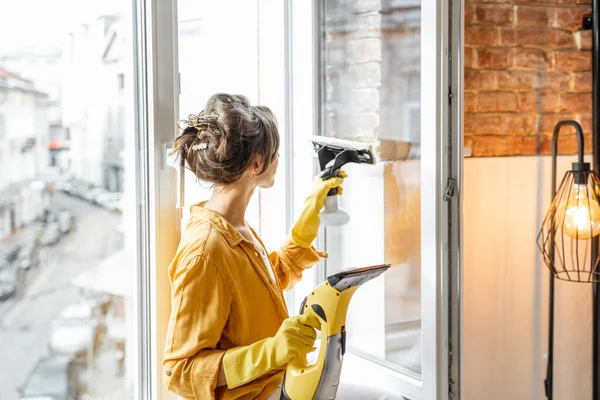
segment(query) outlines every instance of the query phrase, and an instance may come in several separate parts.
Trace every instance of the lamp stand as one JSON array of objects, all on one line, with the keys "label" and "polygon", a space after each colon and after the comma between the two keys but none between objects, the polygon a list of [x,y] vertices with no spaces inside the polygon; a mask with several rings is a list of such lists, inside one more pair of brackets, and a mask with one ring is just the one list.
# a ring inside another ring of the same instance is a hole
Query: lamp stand
[{"label": "lamp stand", "polygon": [[[598,108],[600,105],[598,97],[600,89],[598,79],[600,75],[600,0],[592,0],[592,106],[593,128],[592,132],[593,148],[593,155],[594,159],[593,168],[595,172],[600,173],[600,115],[598,115]],[[592,400],[600,400],[600,293],[600,283],[596,282],[593,285],[593,309],[592,314],[593,334],[592,338],[593,344]],[[592,249],[592,260],[595,260],[598,256],[598,241],[594,239]]]},{"label": "lamp stand", "polygon": [[[592,39],[593,43],[592,48],[592,103],[593,125],[592,138],[593,136],[593,171],[600,173],[600,116],[598,110],[600,106],[599,98],[600,92],[599,82],[600,74],[600,0],[592,0]],[[593,347],[592,400],[600,400],[600,283],[596,282],[593,285],[593,314],[592,318],[593,330]],[[597,241],[593,241],[591,253],[592,260],[597,259],[599,250]]]},{"label": "lamp stand", "polygon": [[[592,29],[592,107],[593,125],[592,129],[593,149],[593,171],[600,174],[600,116],[598,110],[600,106],[600,84],[599,80],[600,76],[600,0],[592,0],[592,15],[584,18],[583,25],[584,29]],[[600,400],[600,283],[594,281],[593,286],[593,314],[592,318],[593,330],[592,338],[593,342],[593,366],[592,381],[593,400]],[[598,243],[593,241],[591,251],[591,257],[597,257],[599,252]]]},{"label": "lamp stand", "polygon": [[[548,352],[546,378],[544,383],[546,396],[548,400],[553,400],[553,370],[554,348],[554,308],[555,286],[555,276],[551,271],[549,285],[549,323]],[[575,128],[578,141],[578,163],[583,165],[584,159],[584,136],[580,124],[575,121],[561,121],[555,126],[552,139],[552,172],[551,199],[554,199],[557,189],[556,187],[557,173],[558,140],[561,128],[565,126],[571,126]],[[552,266],[554,265],[555,257],[555,231],[554,228],[550,231],[550,247],[548,257]]]}]

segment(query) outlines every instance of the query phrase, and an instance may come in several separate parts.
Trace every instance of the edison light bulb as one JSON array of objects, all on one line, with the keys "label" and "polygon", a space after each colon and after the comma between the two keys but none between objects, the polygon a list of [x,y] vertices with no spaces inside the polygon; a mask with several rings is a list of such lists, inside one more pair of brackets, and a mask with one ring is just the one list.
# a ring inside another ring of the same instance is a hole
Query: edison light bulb
[{"label": "edison light bulb", "polygon": [[559,205],[556,214],[556,221],[559,228],[562,228],[563,232],[574,239],[589,239],[596,236],[600,233],[600,205],[588,196],[588,190],[585,184],[575,184],[571,191],[570,198]]}]

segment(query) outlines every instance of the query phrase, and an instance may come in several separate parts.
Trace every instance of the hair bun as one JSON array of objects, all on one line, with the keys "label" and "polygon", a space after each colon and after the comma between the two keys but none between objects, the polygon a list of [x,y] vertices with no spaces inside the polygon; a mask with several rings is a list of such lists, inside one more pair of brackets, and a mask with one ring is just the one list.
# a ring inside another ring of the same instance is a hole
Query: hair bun
[{"label": "hair bun", "polygon": [[175,140],[174,152],[179,152],[180,157],[187,162],[191,169],[199,179],[217,184],[228,184],[237,181],[258,157],[263,163],[261,174],[265,171],[276,156],[279,146],[279,137],[275,115],[265,106],[251,106],[247,98],[241,95],[215,94],[208,101],[204,110],[198,115],[190,114],[187,120],[182,120],[177,124],[185,131]]}]

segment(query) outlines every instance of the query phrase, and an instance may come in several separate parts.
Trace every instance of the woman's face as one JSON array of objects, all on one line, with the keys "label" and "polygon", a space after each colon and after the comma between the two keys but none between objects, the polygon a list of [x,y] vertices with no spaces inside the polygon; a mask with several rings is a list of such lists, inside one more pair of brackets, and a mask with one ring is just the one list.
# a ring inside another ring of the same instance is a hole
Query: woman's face
[{"label": "woman's face", "polygon": [[257,186],[261,188],[269,188],[273,186],[275,181],[275,176],[277,171],[278,165],[279,153],[277,153],[273,160],[267,169],[261,175],[257,176]]}]

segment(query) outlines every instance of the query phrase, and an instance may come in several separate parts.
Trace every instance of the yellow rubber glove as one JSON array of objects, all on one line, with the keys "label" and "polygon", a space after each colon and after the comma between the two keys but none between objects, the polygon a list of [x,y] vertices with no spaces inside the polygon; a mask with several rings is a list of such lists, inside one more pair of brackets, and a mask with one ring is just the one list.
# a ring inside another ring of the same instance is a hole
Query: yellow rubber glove
[{"label": "yellow rubber glove", "polygon": [[338,170],[342,178],[334,177],[324,180],[318,177],[315,178],[313,188],[311,193],[304,202],[304,208],[291,230],[291,239],[293,243],[300,247],[309,248],[317,235],[320,223],[319,211],[324,207],[326,197],[330,189],[337,187],[338,195],[342,194],[342,189],[341,185],[344,179],[348,176],[343,170]]},{"label": "yellow rubber glove", "polygon": [[287,318],[282,324],[276,335],[247,346],[236,347],[225,352],[222,363],[228,387],[232,389],[253,381],[267,373],[281,368],[294,358],[304,356],[314,350],[314,343],[317,336],[315,329],[320,329],[320,321],[313,315],[306,314]]}]

